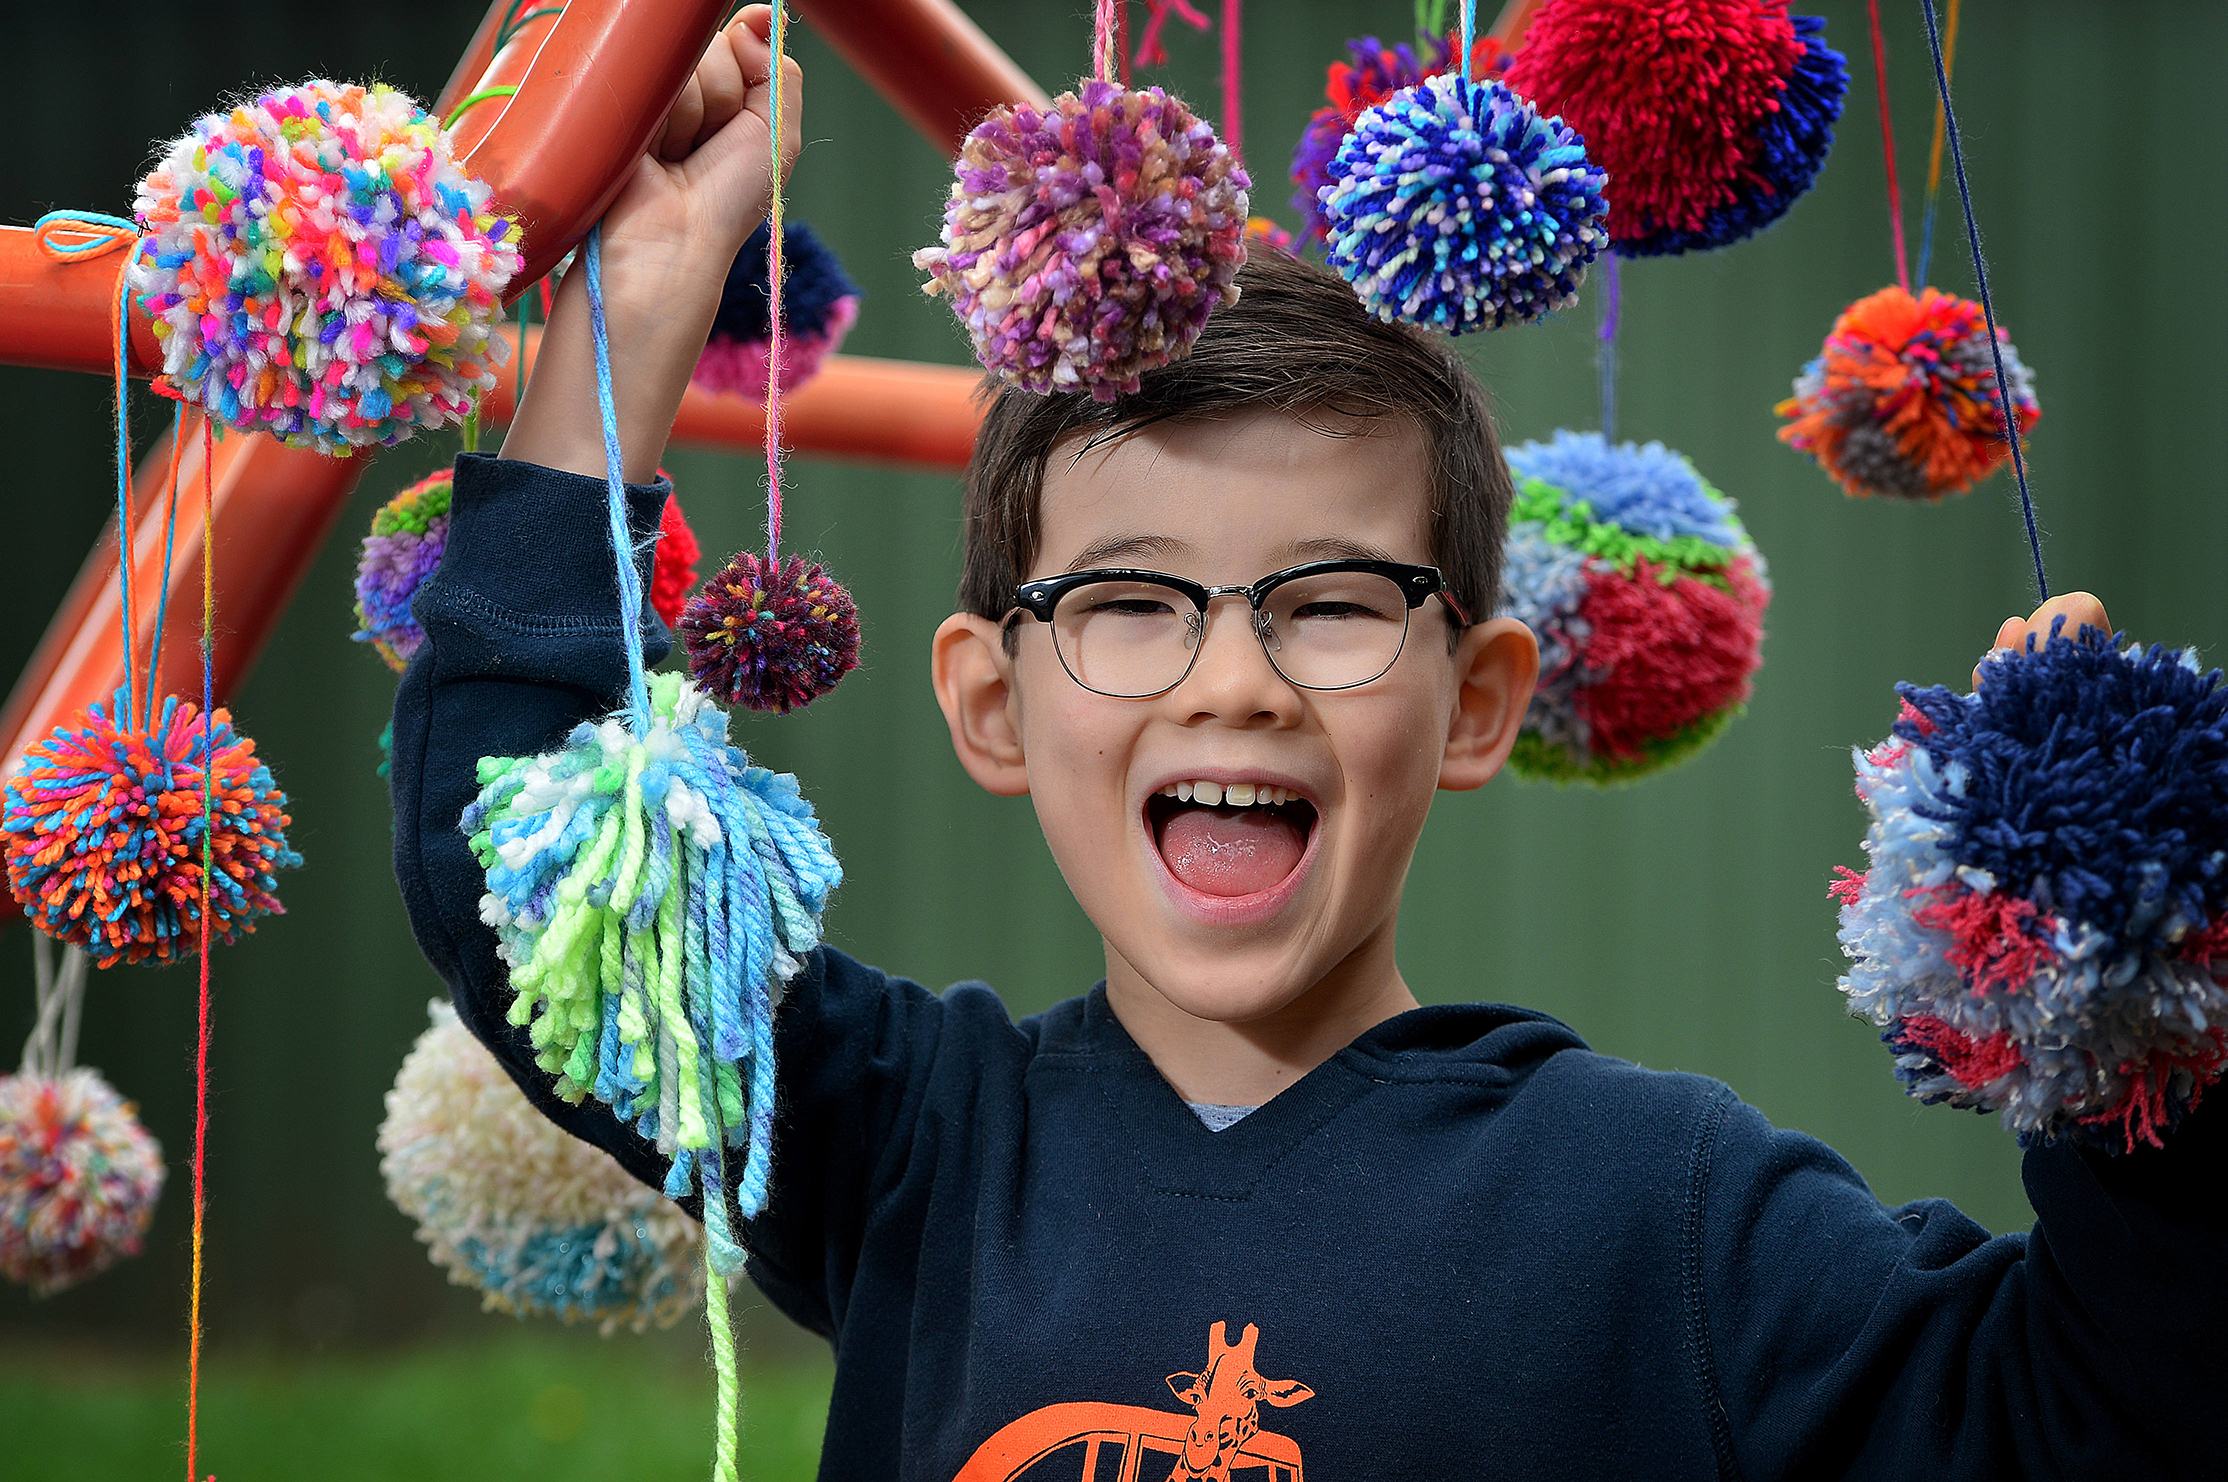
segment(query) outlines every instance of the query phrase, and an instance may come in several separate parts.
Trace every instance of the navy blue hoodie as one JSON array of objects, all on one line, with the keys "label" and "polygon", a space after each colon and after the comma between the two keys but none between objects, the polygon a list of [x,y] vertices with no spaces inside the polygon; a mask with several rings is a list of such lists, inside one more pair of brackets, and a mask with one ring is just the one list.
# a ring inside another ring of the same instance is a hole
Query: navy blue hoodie
[{"label": "navy blue hoodie", "polygon": [[[1940,1200],[1887,1209],[1830,1148],[1771,1126],[1720,1083],[1601,1057],[1555,1019],[1499,1004],[1424,1007],[1385,1021],[1228,1131],[1208,1132],[1125,1033],[1100,988],[1017,1024],[984,984],[937,994],[821,949],[778,1011],[779,1105],[771,1207],[746,1229],[753,1277],[776,1306],[832,1342],[838,1366],[820,1475],[833,1479],[1296,1482],[1431,1476],[1721,1478],[2228,1477],[2207,1413],[2228,1388],[2228,1121],[2207,1105],[2160,1150],[2109,1159],[2062,1144],[2023,1155],[2035,1230],[1994,1238]],[[482,877],[457,826],[480,757],[551,750],[580,719],[616,708],[625,679],[601,483],[523,464],[460,459],[446,556],[414,605],[429,641],[402,681],[393,727],[396,872],[418,939],[470,1025],[539,1108],[655,1185],[665,1172],[657,1150],[596,1106],[562,1103],[504,1012],[511,993],[477,905]],[[632,523],[646,548],[666,489],[630,489]],[[652,663],[669,639],[645,617]]]}]

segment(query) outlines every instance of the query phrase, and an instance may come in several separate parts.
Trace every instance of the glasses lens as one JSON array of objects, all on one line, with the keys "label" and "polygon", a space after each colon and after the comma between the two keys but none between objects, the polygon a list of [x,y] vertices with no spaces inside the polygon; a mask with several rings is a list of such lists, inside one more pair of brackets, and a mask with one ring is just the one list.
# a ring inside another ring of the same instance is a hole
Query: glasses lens
[{"label": "glasses lens", "polygon": [[1400,585],[1390,577],[1372,572],[1336,571],[1294,579],[1273,589],[1263,607],[1268,622],[1263,636],[1275,666],[1295,685],[1333,690],[1367,683],[1383,674],[1401,653],[1410,610]]},{"label": "glasses lens", "polygon": [[1065,594],[1054,611],[1052,631],[1060,659],[1072,677],[1086,688],[1111,697],[1140,697],[1160,694],[1181,681],[1191,663],[1197,630],[1197,609],[1188,597],[1173,589],[1150,582],[1109,581],[1089,584]]}]

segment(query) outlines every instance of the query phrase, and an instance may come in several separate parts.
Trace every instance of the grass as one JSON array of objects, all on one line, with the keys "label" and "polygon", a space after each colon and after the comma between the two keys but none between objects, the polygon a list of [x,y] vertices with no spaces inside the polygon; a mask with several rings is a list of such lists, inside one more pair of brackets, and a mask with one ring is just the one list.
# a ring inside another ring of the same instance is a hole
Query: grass
[{"label": "grass", "polygon": [[[530,1331],[515,1336],[384,1354],[231,1358],[204,1363],[198,1470],[227,1482],[370,1482],[494,1482],[618,1476],[632,1482],[701,1481],[710,1465],[714,1400],[710,1369],[618,1340]],[[118,1358],[101,1351],[54,1345],[0,1347],[0,1425],[8,1475],[97,1481],[175,1476],[183,1461],[184,1364]],[[832,1370],[822,1361],[744,1370],[739,1471],[750,1482],[804,1482],[815,1474]]]}]

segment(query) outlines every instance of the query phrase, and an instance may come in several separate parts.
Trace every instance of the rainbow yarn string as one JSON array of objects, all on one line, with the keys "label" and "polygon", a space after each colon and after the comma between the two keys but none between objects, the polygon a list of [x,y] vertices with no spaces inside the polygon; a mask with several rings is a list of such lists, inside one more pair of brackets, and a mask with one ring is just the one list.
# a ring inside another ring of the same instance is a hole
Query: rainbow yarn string
[{"label": "rainbow yarn string", "polygon": [[1506,457],[1519,482],[1504,556],[1501,612],[1526,622],[1539,640],[1542,672],[1509,764],[1517,774],[1561,782],[1613,783],[1633,780],[1683,761],[1708,745],[1743,711],[1761,656],[1762,618],[1771,598],[1766,566],[1726,500],[1685,459],[1659,444],[1610,444],[1599,434],[1561,431],[1548,442],[1512,447]]},{"label": "rainbow yarn string", "polygon": [[489,187],[460,168],[439,122],[395,90],[311,80],[202,117],[141,183],[135,208],[148,244],[128,271],[163,349],[165,376],[175,392],[230,425],[336,455],[463,421],[508,349],[494,329],[501,292],[521,264],[513,223],[489,211]]},{"label": "rainbow yarn string", "polygon": [[780,295],[781,349],[777,360],[771,340],[774,298],[769,275],[770,222],[753,232],[731,265],[708,339],[690,379],[702,389],[764,401],[774,379],[784,392],[796,390],[818,373],[826,357],[838,350],[858,316],[859,290],[830,249],[803,223],[787,223],[783,230],[783,281]]},{"label": "rainbow yarn string", "polygon": [[678,674],[645,675],[637,626],[644,596],[632,560],[601,283],[599,228],[588,235],[584,261],[607,463],[608,513],[629,682],[620,713],[576,727],[561,750],[540,757],[482,759],[479,794],[460,820],[487,875],[480,915],[495,931],[515,995],[509,1020],[527,1028],[538,1060],[567,1100],[595,1097],[671,1157],[667,1194],[701,1194],[720,1417],[715,1475],[734,1477],[736,1378],[723,1281],[744,1259],[732,1222],[761,1212],[770,1185],[774,1091],[773,988],[800,971],[841,870],[793,778],[756,767],[728,739],[725,714]]}]

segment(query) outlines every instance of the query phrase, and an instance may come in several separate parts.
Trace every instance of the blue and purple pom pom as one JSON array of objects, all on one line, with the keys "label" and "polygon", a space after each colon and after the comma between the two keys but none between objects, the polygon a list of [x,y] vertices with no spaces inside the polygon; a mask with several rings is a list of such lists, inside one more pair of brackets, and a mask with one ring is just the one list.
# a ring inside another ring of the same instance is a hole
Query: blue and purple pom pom
[{"label": "blue and purple pom pom", "polygon": [[[791,222],[783,227],[782,342],[779,387],[786,393],[816,376],[826,356],[838,350],[858,315],[859,290],[833,253],[807,226]],[[691,379],[708,391],[737,394],[762,403],[766,398],[771,366],[768,254],[771,226],[763,224],[749,237],[731,265],[707,342]]]},{"label": "blue and purple pom pom", "polygon": [[1608,242],[1605,173],[1588,161],[1584,142],[1558,118],[1547,118],[1502,84],[1443,74],[1365,111],[1337,150],[1321,198],[1329,230],[1328,263],[1351,283],[1364,306],[1383,320],[1396,318],[1457,334],[1536,319],[1573,302],[1586,266]]},{"label": "blue and purple pom pom", "polygon": [[1984,660],[1977,694],[1899,685],[1904,708],[1889,740],[1856,756],[1857,790],[1869,813],[1867,873],[1840,872],[1840,943],[1854,965],[1840,983],[1854,1013],[1880,1027],[1911,1096],[1994,1113],[2024,1142],[2068,1136],[2118,1152],[2158,1144],[2228,1064],[2228,690],[2187,651],[2118,646],[2095,628],[2065,637],[2061,623],[2046,643]]}]

